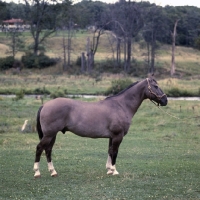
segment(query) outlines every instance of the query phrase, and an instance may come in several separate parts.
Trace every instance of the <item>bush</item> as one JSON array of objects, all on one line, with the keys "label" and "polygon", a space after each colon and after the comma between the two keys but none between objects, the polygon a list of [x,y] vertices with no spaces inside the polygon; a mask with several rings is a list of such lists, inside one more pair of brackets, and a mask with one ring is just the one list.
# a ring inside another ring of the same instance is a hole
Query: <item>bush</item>
[{"label": "bush", "polygon": [[24,91],[21,89],[20,91],[16,92],[15,96],[16,94],[16,97],[11,100],[17,101],[24,98]]},{"label": "bush", "polygon": [[79,57],[81,56],[77,57],[76,61],[76,65],[79,66],[81,66],[81,57]]},{"label": "bush", "polygon": [[33,93],[36,94],[40,94],[49,95],[50,93],[49,89],[48,91],[45,87],[41,88],[38,88],[34,89]]},{"label": "bush", "polygon": [[44,68],[55,65],[58,61],[58,59],[48,57],[48,56],[43,53],[41,53],[37,56],[34,54],[30,52],[27,52],[23,57],[22,55],[22,60],[21,60],[23,64],[26,68]]},{"label": "bush", "polygon": [[129,86],[130,84],[131,86],[132,82],[130,79],[119,79],[121,80],[116,80],[112,81],[112,85],[105,93],[105,95],[113,94],[117,94],[118,93]]},{"label": "bush", "polygon": [[58,97],[65,97],[66,96],[64,92],[62,91],[58,91],[60,90],[56,91],[50,94],[50,98],[54,99]]},{"label": "bush", "polygon": [[107,59],[107,60],[100,63],[99,64],[97,67],[97,69],[102,71],[102,72],[117,73],[121,73],[119,72],[123,71],[122,63],[118,65],[117,65],[116,61],[115,61],[112,59]]},{"label": "bush", "polygon": [[186,90],[184,90],[177,88],[171,88],[171,89],[167,91],[167,96],[172,97],[187,97],[196,96],[192,91],[190,92]]},{"label": "bush", "polygon": [[0,68],[1,70],[5,70],[9,69],[13,67],[13,64],[15,60],[12,56],[7,56],[9,57],[1,58],[0,59]]}]

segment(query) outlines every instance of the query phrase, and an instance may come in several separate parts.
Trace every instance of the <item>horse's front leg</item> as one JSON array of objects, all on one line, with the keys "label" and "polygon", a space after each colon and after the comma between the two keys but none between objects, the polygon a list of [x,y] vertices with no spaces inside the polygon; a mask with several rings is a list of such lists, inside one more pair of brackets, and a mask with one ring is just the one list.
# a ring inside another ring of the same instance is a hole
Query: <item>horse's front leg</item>
[{"label": "horse's front leg", "polygon": [[107,170],[108,170],[107,174],[117,175],[119,174],[117,170],[116,169],[116,160],[118,153],[119,146],[123,138],[123,136],[121,135],[116,135],[114,138],[109,140],[109,144],[108,157],[106,165]]},{"label": "horse's front leg", "polygon": [[108,153],[108,156],[106,166],[107,171],[108,169],[107,174],[110,175],[115,175],[119,174],[117,170],[116,169],[116,165],[113,166],[112,163],[112,159],[110,155]]},{"label": "horse's front leg", "polygon": [[110,154],[112,144],[112,140],[110,137],[109,139],[108,152],[108,156],[106,164],[106,169],[108,170],[107,174],[110,174],[110,169],[112,165],[112,163],[110,162],[112,162]]}]

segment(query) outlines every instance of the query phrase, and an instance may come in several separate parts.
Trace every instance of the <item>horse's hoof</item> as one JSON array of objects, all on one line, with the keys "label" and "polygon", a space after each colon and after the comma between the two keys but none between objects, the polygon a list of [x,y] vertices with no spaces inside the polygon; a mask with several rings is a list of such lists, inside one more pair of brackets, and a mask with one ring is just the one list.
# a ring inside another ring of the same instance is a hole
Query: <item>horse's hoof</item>
[{"label": "horse's hoof", "polygon": [[114,171],[112,175],[119,175],[118,171]]},{"label": "horse's hoof", "polygon": [[113,171],[112,170],[108,170],[107,175],[112,175],[113,173]]},{"label": "horse's hoof", "polygon": [[56,177],[57,175],[57,171],[56,173],[55,169],[51,170],[50,169],[51,175],[52,177]]},{"label": "horse's hoof", "polygon": [[41,177],[41,175],[34,175],[35,180],[36,179]]},{"label": "horse's hoof", "polygon": [[51,173],[51,177],[57,177],[58,175],[56,171],[55,170]]},{"label": "horse's hoof", "polygon": [[57,174],[52,174],[51,177],[57,177],[59,175]]}]

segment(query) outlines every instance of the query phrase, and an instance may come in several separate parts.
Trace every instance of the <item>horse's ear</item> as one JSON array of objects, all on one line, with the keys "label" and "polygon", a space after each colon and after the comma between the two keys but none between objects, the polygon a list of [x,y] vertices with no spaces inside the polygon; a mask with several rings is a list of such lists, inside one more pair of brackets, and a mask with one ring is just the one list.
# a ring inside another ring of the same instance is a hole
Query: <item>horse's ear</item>
[{"label": "horse's ear", "polygon": [[154,76],[154,72],[153,74],[149,73],[148,76],[148,78],[153,78]]}]

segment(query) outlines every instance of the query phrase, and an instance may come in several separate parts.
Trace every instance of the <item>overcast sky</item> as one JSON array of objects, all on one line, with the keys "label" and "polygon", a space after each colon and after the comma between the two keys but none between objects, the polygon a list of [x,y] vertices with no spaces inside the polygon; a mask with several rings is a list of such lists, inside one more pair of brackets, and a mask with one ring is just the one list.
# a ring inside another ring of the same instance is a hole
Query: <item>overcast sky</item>
[{"label": "overcast sky", "polygon": [[[149,2],[154,3],[158,5],[165,6],[165,5],[178,6],[183,6],[187,5],[192,6],[200,7],[200,0],[149,0]],[[117,1],[118,0],[99,0],[107,3],[113,3]],[[136,0],[139,2],[142,0]]]}]

